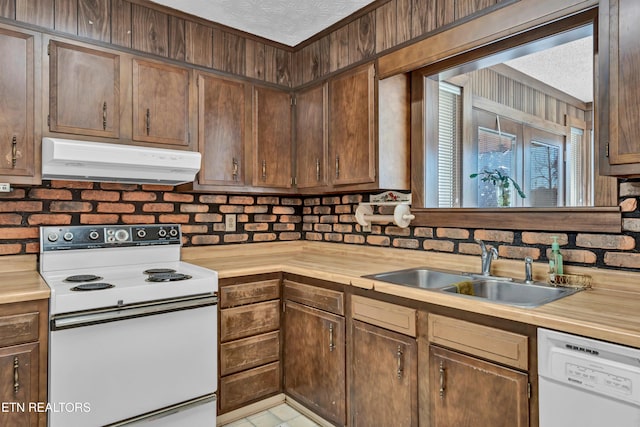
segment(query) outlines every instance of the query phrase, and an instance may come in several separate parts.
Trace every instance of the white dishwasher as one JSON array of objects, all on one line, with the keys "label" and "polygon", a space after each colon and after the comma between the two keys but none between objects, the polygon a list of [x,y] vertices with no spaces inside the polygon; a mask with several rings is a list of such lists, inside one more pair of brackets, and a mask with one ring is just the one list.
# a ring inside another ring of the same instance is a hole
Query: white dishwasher
[{"label": "white dishwasher", "polygon": [[538,333],[539,414],[541,427],[640,427],[640,349],[623,346],[539,328]]}]

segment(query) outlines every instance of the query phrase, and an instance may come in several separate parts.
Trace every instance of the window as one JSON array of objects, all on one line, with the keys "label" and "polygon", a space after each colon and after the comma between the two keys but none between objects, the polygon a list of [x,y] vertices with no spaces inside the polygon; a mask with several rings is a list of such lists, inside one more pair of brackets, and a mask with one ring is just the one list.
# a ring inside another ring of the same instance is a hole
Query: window
[{"label": "window", "polygon": [[458,154],[461,142],[460,138],[461,110],[461,92],[459,87],[442,82],[440,83],[439,98],[438,149],[438,207],[459,207],[459,158]]}]

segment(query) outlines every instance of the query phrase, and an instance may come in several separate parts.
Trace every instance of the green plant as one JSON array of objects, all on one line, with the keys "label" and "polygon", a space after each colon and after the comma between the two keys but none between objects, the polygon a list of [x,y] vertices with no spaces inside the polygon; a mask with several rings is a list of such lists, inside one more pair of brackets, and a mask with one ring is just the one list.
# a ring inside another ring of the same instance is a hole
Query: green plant
[{"label": "green plant", "polygon": [[485,182],[489,182],[498,187],[502,190],[508,190],[511,183],[521,198],[526,198],[525,194],[515,180],[507,174],[502,172],[498,169],[489,170],[485,169],[478,173],[470,174],[470,178],[475,178],[480,176],[481,181]]}]

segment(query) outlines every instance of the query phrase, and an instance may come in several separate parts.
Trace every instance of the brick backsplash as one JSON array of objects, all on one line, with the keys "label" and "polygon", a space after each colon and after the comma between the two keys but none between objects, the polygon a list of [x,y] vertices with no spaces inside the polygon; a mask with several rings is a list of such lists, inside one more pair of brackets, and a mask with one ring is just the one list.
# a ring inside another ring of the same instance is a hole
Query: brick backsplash
[{"label": "brick backsplash", "polygon": [[[0,255],[39,253],[39,225],[131,224],[144,223],[182,223],[183,245],[190,246],[304,240],[401,248],[415,250],[478,255],[480,249],[473,239],[481,239],[497,247],[501,258],[521,259],[528,255],[539,261],[547,261],[552,234],[558,236],[565,262],[569,264],[621,269],[640,270],[640,212],[637,207],[640,196],[640,179],[620,183],[620,204],[623,214],[623,232],[619,234],[560,232],[542,232],[411,226],[404,229],[391,224],[373,224],[371,233],[364,233],[354,216],[358,202],[369,199],[367,194],[348,194],[316,197],[179,193],[169,186],[100,183],[61,181],[46,181],[39,187],[16,187],[9,193],[0,193]],[[237,232],[225,232],[224,214],[236,214]]]},{"label": "brick backsplash", "polygon": [[[68,181],[45,181],[41,187],[16,187],[9,193],[0,193],[0,255],[39,253],[39,226],[46,225],[132,224],[161,223],[182,223],[183,245],[188,246],[257,242],[298,240],[302,238],[301,197],[218,195],[182,193],[173,192],[172,186],[97,183]],[[224,214],[236,214],[237,226],[235,232],[225,232]]]}]

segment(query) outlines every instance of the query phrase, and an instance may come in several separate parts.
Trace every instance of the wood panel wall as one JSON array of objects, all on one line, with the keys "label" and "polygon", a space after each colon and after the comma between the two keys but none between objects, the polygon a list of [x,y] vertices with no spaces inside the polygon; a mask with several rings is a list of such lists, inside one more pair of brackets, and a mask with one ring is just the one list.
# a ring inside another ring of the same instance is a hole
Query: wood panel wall
[{"label": "wood panel wall", "polygon": [[284,86],[291,87],[293,49],[197,18],[191,20],[189,15],[175,12],[170,9],[141,0],[0,0],[0,17],[11,19],[56,31],[132,49],[165,58],[173,59],[233,74]]},{"label": "wood panel wall", "polygon": [[374,58],[412,41],[424,38],[442,28],[482,13],[486,10],[509,4],[520,0],[378,0],[374,3],[297,46],[292,48],[273,42],[142,0],[0,0],[0,16],[52,30],[119,46],[212,69],[288,87],[297,87],[317,80],[342,69]]}]

